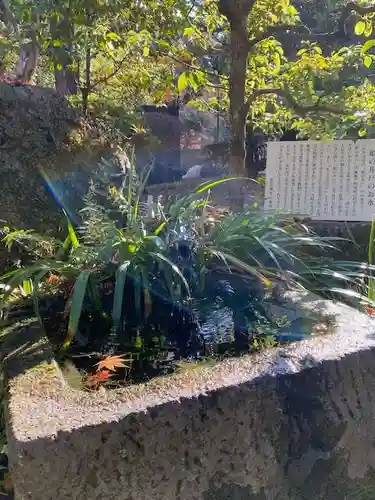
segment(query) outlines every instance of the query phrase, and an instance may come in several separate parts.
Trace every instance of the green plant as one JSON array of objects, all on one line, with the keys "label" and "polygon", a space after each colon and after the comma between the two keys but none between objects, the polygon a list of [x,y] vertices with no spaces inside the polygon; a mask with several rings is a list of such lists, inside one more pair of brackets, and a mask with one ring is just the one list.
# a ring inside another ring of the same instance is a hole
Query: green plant
[{"label": "green plant", "polygon": [[258,351],[263,349],[267,349],[273,347],[277,347],[278,343],[276,339],[273,335],[266,335],[264,336],[258,337],[256,336],[251,339],[250,345],[253,350],[257,350]]},{"label": "green plant", "polygon": [[[339,238],[332,238],[319,236],[287,215],[276,213],[264,213],[255,206],[250,207],[241,213],[220,215],[210,204],[208,192],[220,183],[231,181],[230,178],[202,185],[191,195],[171,206],[168,213],[172,215],[174,232],[188,234],[195,243],[195,251],[201,279],[213,265],[230,273],[242,273],[246,276],[252,276],[256,281],[271,289],[279,282],[284,282],[293,287],[310,289],[322,293],[336,286],[336,293],[340,293],[337,284],[340,280],[353,283],[357,272],[361,276],[364,266],[360,263],[352,263],[350,272],[343,270],[348,263],[331,261],[326,255],[328,250],[337,250],[335,244]],[[318,279],[323,274],[326,281],[331,277],[331,282],[323,289],[317,288]],[[318,258],[313,257],[311,250],[317,254]]]},{"label": "green plant", "polygon": [[[135,286],[134,297],[138,313],[140,313],[142,296],[146,296],[150,286],[149,279],[164,279],[168,293],[175,298],[179,299],[190,295],[188,283],[178,267],[167,256],[167,242],[158,235],[165,226],[165,221],[157,225],[156,229],[150,230],[140,211],[140,203],[147,177],[138,180],[133,161],[127,170],[121,189],[114,189],[103,176],[105,199],[98,200],[97,191],[93,185],[86,201],[86,208],[82,211],[83,223],[78,235],[68,219],[68,235],[64,242],[53,241],[55,252],[55,256],[40,259],[25,268],[15,270],[2,278],[7,280],[2,302],[4,307],[14,290],[28,280],[32,280],[35,311],[39,314],[38,296],[47,278],[52,275],[66,279],[72,284],[66,310],[69,314],[69,318],[64,348],[68,347],[76,334],[81,316],[88,298],[90,303],[100,310],[100,299],[98,295],[98,284],[106,280],[114,279],[114,294],[112,316],[116,331],[120,335],[123,330],[124,318],[123,312],[124,290],[128,278],[132,279]],[[36,237],[34,232],[7,232],[4,238],[9,247],[16,240],[34,241]],[[102,160],[102,170],[105,170],[105,160]]]},{"label": "green plant", "polygon": [[[334,262],[325,257],[325,251],[335,249],[335,239],[318,236],[286,215],[265,213],[253,206],[238,214],[224,214],[210,206],[210,192],[223,182],[232,182],[232,178],[202,184],[191,194],[171,204],[155,219],[151,220],[141,212],[141,204],[147,179],[147,173],[141,180],[136,174],[134,162],[129,162],[120,188],[114,188],[105,176],[101,177],[101,186],[92,186],[82,213],[82,226],[76,231],[68,219],[66,240],[62,242],[53,239],[54,256],[39,258],[31,265],[11,272],[5,278],[6,288],[1,301],[4,306],[16,288],[32,282],[32,294],[36,313],[39,317],[39,297],[53,281],[59,290],[62,281],[69,284],[64,315],[68,317],[64,348],[68,348],[76,335],[84,311],[91,311],[103,318],[111,317],[118,342],[124,346],[133,342],[127,336],[127,310],[134,309],[138,326],[146,323],[150,304],[159,293],[163,301],[189,306],[192,300],[198,303],[202,295],[212,295],[209,287],[215,287],[219,275],[235,281],[234,292],[225,292],[224,299],[232,311],[244,309],[244,319],[249,318],[250,323],[263,315],[265,298],[282,282],[289,287],[311,290],[326,297],[327,293],[348,295],[364,303],[372,302],[371,296],[349,289],[357,278],[371,272],[375,266],[358,263]],[[5,240],[9,246],[16,239],[36,240],[35,233],[6,233]],[[103,309],[103,286],[107,287],[112,298],[111,309]],[[138,331],[134,341],[138,351],[147,351],[148,346]],[[311,248],[320,255],[314,257],[308,252]],[[101,168],[106,171],[106,164],[104,159]]]}]

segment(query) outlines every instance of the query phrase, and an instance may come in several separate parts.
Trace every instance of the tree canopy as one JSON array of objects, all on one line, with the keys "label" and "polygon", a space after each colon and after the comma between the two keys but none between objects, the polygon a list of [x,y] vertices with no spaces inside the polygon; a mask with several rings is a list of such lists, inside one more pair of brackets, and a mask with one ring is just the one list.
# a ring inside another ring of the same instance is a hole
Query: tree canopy
[{"label": "tree canopy", "polygon": [[1,70],[3,77],[55,87],[58,92],[69,95],[73,103],[87,113],[107,119],[125,131],[132,125],[138,126],[137,107],[146,102],[160,104],[171,99],[178,99],[193,106],[228,116],[231,134],[230,149],[230,168],[235,173],[244,174],[246,126],[276,136],[284,130],[296,129],[300,135],[312,138],[363,137],[372,133],[375,102],[373,66],[375,41],[372,37],[375,12],[375,5],[368,1],[349,2],[342,0],[202,0],[125,0],[36,0],[1,0],[0,49]]}]

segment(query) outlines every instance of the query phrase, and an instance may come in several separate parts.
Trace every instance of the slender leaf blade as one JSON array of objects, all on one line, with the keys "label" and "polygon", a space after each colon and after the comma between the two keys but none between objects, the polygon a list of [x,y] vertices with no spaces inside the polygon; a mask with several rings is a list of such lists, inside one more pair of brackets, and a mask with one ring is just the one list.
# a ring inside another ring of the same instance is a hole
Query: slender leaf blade
[{"label": "slender leaf blade", "polygon": [[116,273],[116,277],[114,297],[112,317],[117,335],[119,333],[122,319],[123,302],[125,282],[130,262],[129,260],[121,265],[118,269]]},{"label": "slender leaf blade", "polygon": [[150,255],[157,259],[162,261],[167,264],[180,279],[184,286],[189,296],[189,298],[191,294],[189,285],[186,279],[180,270],[177,265],[175,265],[172,261],[162,254],[158,252],[150,252]]},{"label": "slender leaf blade", "polygon": [[66,338],[62,347],[66,348],[70,345],[76,334],[79,325],[79,321],[83,310],[84,301],[87,291],[89,280],[91,275],[91,271],[82,271],[79,275],[75,283],[72,297],[71,302],[71,308],[69,318],[67,334]]}]

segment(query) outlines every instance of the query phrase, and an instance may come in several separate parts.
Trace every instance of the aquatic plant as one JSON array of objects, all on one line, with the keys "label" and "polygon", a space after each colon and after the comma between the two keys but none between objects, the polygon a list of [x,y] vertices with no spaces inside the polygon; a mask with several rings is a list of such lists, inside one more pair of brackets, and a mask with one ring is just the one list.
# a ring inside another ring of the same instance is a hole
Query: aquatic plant
[{"label": "aquatic plant", "polygon": [[[203,184],[190,194],[174,202],[150,218],[150,211],[142,209],[147,173],[141,180],[137,177],[133,162],[129,164],[121,183],[114,187],[110,182],[92,186],[81,214],[82,224],[76,228],[67,217],[67,238],[63,241],[47,240],[51,251],[44,258],[35,252],[35,262],[23,268],[16,269],[3,278],[2,306],[5,310],[14,291],[28,283],[36,314],[48,330],[63,333],[54,337],[55,346],[67,351],[74,344],[83,349],[102,353],[115,351],[130,352],[133,367],[147,363],[163,363],[172,349],[179,358],[195,353],[207,355],[207,347],[201,326],[202,318],[216,307],[224,307],[232,312],[234,325],[232,334],[224,335],[224,342],[234,343],[239,350],[260,344],[253,338],[260,335],[258,325],[274,321],[268,316],[267,303],[282,296],[285,289],[306,289],[326,297],[349,297],[357,303],[373,303],[367,291],[353,291],[352,286],[359,277],[372,271],[373,265],[332,260],[327,253],[335,248],[335,239],[319,236],[289,216],[262,212],[257,206],[249,207],[241,213],[231,213],[211,205],[210,193],[218,185],[234,179],[223,179]],[[4,240],[10,246],[14,241],[35,242],[44,240],[33,233],[6,230]],[[47,296],[49,306],[41,310],[40,299]]]}]

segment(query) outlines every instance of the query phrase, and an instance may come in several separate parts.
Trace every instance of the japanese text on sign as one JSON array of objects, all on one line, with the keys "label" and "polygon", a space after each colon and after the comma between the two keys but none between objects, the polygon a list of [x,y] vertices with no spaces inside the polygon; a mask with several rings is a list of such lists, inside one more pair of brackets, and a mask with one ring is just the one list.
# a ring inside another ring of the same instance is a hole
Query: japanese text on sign
[{"label": "japanese text on sign", "polygon": [[328,142],[318,141],[270,142],[267,146],[266,189],[265,209],[286,211],[296,215],[309,217],[320,220],[371,221],[375,213],[375,139],[359,140],[360,141],[338,140]]}]

